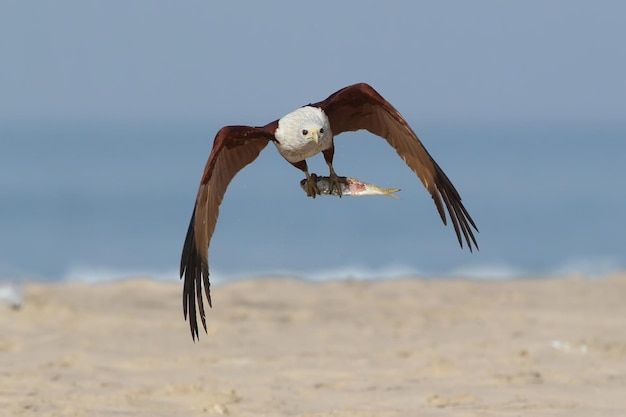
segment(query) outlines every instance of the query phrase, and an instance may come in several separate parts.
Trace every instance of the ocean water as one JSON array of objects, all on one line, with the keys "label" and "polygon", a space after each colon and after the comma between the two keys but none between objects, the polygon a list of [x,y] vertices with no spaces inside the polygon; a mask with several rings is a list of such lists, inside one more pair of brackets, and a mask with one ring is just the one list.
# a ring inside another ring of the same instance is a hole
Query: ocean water
[{"label": "ocean water", "polygon": [[[340,175],[353,176],[384,187],[401,187],[399,200],[383,196],[308,199],[298,184],[304,176],[281,158],[271,143],[254,163],[243,170],[232,182],[224,200],[210,252],[211,279],[217,283],[249,276],[290,275],[316,280],[344,278],[377,279],[416,274],[433,278],[462,276],[494,279],[574,273],[595,277],[626,268],[626,194],[625,185],[626,125],[537,123],[456,125],[433,123],[414,126],[423,143],[454,183],[481,232],[476,235],[481,250],[473,253],[459,247],[453,229],[442,224],[431,199],[419,181],[384,141],[363,131],[336,137],[335,168]],[[219,124],[171,122],[5,122],[0,125],[0,281],[110,280],[139,275],[176,282],[181,249],[194,203],[197,186]],[[308,163],[312,171],[327,176],[327,168],[321,155]]]}]

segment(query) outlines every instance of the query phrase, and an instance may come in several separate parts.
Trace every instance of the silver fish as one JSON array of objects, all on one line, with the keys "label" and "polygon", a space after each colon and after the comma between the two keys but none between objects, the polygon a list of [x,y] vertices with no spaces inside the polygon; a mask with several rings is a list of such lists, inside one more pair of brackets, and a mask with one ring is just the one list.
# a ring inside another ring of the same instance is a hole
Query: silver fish
[{"label": "silver fish", "polygon": [[[345,181],[340,182],[341,191],[343,196],[354,196],[377,195],[388,195],[395,198],[399,197],[393,193],[400,191],[400,189],[394,188],[387,189],[379,187],[373,184],[363,182],[355,178],[347,177],[339,177],[340,179]],[[326,176],[315,176],[316,183],[321,195],[339,195],[336,189],[333,189],[332,194],[330,191],[330,177]],[[306,179],[303,179],[300,183],[302,188],[306,193]]]}]

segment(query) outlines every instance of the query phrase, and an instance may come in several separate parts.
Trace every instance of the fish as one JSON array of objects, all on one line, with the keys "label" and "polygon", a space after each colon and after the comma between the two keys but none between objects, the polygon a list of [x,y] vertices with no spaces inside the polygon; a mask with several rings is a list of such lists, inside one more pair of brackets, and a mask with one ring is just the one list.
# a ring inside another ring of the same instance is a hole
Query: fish
[{"label": "fish", "polygon": [[[401,190],[397,188],[383,188],[373,184],[367,183],[355,178],[349,177],[339,177],[342,196],[354,196],[377,195],[387,195],[396,198],[400,198],[395,193]],[[339,194],[335,188],[330,193],[330,177],[326,176],[317,176],[313,173],[311,177],[315,180],[321,195],[332,195],[339,196]],[[306,178],[299,182],[302,188],[306,193]]]}]

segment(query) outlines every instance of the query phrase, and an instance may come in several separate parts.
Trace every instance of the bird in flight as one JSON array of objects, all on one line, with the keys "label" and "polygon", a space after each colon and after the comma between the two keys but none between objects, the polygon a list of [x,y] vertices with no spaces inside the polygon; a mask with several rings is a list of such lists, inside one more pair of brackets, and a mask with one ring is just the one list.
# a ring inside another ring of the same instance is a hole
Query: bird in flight
[{"label": "bird in flight", "polygon": [[219,208],[229,183],[242,168],[254,161],[269,142],[273,142],[279,152],[286,160],[305,174],[306,182],[303,186],[308,196],[314,198],[320,194],[315,175],[309,172],[306,160],[321,152],[330,171],[328,179],[331,193],[340,195],[345,177],[339,177],[333,168],[334,137],[344,132],[355,131],[364,129],[386,140],[421,181],[432,197],[443,223],[447,225],[446,210],[462,248],[465,241],[470,251],[478,248],[474,234],[478,229],[462,202],[459,194],[447,176],[426,150],[412,129],[396,109],[368,84],[360,83],[341,89],[322,101],[304,106],[264,126],[226,126],[218,130],[200,182],[195,204],[183,248],[180,267],[180,278],[184,277],[183,306],[185,319],[189,319],[191,333],[194,340],[199,337],[197,317],[198,311],[205,333],[207,329],[202,292],[202,285],[209,305],[211,306],[208,253],[209,244],[217,222]]}]

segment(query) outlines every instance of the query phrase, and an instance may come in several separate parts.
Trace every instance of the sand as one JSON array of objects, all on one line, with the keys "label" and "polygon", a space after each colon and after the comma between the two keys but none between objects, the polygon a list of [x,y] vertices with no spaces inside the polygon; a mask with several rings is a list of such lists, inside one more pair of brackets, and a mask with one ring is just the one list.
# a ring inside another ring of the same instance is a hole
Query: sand
[{"label": "sand", "polygon": [[490,281],[402,279],[379,282],[344,281],[319,284],[287,279],[248,280],[213,288],[214,308],[208,312],[209,333],[194,344],[182,315],[180,284],[137,279],[103,284],[27,284],[24,305],[19,311],[0,305],[0,415],[23,416],[430,416],[626,416],[626,274],[596,279],[569,278]]}]

